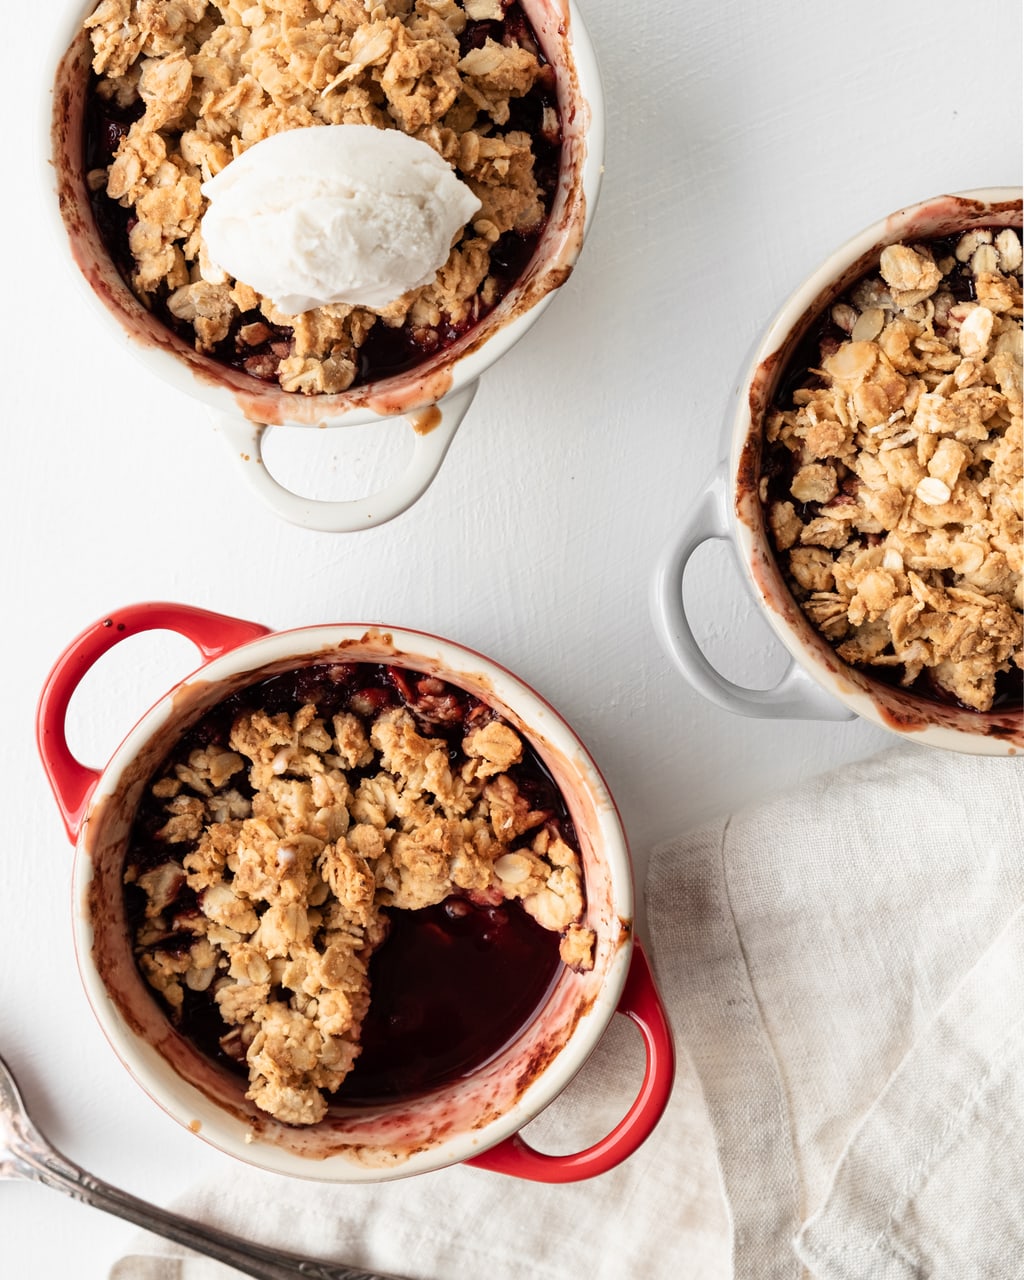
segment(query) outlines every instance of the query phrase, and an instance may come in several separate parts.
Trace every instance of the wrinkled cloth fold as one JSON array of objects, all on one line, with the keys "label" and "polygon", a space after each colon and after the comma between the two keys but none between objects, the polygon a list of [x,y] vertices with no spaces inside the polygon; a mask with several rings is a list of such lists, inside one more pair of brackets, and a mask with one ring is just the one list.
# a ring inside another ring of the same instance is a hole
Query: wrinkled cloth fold
[{"label": "wrinkled cloth fold", "polygon": [[816,1273],[852,1280],[869,1274],[885,1280],[910,1280],[923,1274],[1005,1276],[1022,1273],[1021,1177],[1024,1170],[1024,912],[1019,910],[908,1054],[850,1142],[840,1162],[827,1201],[798,1237],[798,1253]]},{"label": "wrinkled cloth fold", "polygon": [[810,781],[782,796],[661,846],[653,855],[648,882],[648,907],[658,978],[673,996],[672,1015],[704,1086],[731,1223],[735,1280],[871,1280],[1005,1278],[1024,1274],[1024,992],[1022,986],[1024,875],[1024,773],[1017,760],[957,756],[902,746]]}]

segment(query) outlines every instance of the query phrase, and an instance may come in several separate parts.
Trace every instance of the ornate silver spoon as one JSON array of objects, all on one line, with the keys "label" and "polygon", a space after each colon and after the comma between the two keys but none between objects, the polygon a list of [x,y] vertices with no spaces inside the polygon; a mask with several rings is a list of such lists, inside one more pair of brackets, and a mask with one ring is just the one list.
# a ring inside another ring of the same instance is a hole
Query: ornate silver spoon
[{"label": "ornate silver spoon", "polygon": [[58,1152],[42,1135],[31,1121],[13,1075],[0,1057],[0,1179],[20,1179],[40,1183],[224,1263],[247,1275],[267,1280],[396,1280],[402,1278],[353,1268],[343,1264],[316,1261],[256,1244],[189,1220],[148,1203],[95,1178]]}]

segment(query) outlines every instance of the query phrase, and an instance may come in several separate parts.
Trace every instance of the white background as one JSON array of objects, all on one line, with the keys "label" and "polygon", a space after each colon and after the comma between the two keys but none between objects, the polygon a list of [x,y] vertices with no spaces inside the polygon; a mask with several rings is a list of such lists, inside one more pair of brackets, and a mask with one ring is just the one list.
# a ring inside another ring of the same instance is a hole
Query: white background
[{"label": "white background", "polygon": [[[145,599],[176,599],[280,627],[332,621],[380,621],[438,632],[489,654],[531,682],[572,721],[603,769],[630,833],[639,884],[655,842],[892,741],[869,725],[758,722],[731,717],[702,702],[670,667],[649,625],[647,598],[654,559],[720,455],[726,417],[750,346],[787,294],[840,242],[890,211],[941,192],[1021,182],[1021,17],[1015,0],[859,0],[856,5],[807,0],[647,0],[642,5],[580,0],[603,71],[608,109],[605,184],[580,266],[536,327],[485,379],[435,484],[415,507],[393,523],[354,535],[312,534],[281,523],[240,487],[201,407],[154,381],[97,321],[49,230],[43,124],[52,38],[78,4],[6,4],[6,257],[3,545],[3,800],[7,813],[0,884],[0,1051],[15,1069],[42,1129],[71,1158],[126,1189],[166,1204],[198,1177],[231,1176],[230,1162],[162,1115],[118,1066],[94,1022],[78,981],[68,923],[72,854],[33,749],[34,703],[53,660],[82,628],[114,607]],[[105,1277],[136,1231],[37,1186],[0,1188],[0,1270],[6,1280]],[[129,642],[95,669],[76,701],[71,744],[83,762],[100,766],[140,712],[196,664],[189,642],[159,635]],[[734,576],[726,548],[714,545],[695,560],[689,590],[700,631],[726,673],[764,687],[784,664]],[[272,443],[282,474],[321,496],[354,496],[400,465],[405,432],[390,426],[327,432],[278,432]]]}]

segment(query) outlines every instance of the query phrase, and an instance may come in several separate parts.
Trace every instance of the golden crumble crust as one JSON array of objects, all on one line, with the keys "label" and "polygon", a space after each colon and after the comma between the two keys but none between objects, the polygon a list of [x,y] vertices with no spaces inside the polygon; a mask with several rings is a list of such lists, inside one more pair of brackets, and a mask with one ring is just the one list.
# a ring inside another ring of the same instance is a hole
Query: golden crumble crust
[{"label": "golden crumble crust", "polygon": [[924,672],[936,686],[967,706],[984,712],[994,704],[997,676],[1024,665],[1022,574],[1024,555],[1024,463],[1022,459],[1022,379],[1021,240],[1015,229],[969,231],[953,245],[893,245],[882,251],[878,274],[861,281],[830,313],[841,334],[792,397],[792,405],[775,409],[766,417],[767,458],[787,457],[788,492],[770,491],[767,475],[760,486],[768,528],[797,597],[810,620],[850,664],[894,668],[908,687]]},{"label": "golden crumble crust", "polygon": [[[295,331],[286,351],[264,350],[267,334],[252,324],[240,325],[239,349],[258,348],[245,367],[255,376],[275,380],[287,391],[304,394],[334,394],[349,388],[358,376],[358,351],[374,324],[436,328],[446,316],[456,326],[472,321],[480,305],[493,305],[495,286],[490,273],[492,247],[503,233],[536,231],[546,215],[530,135],[508,128],[511,100],[530,92],[543,67],[534,50],[490,40],[462,55],[458,38],[469,18],[501,19],[504,9],[488,0],[253,0],[103,0],[85,23],[92,41],[98,94],[124,108],[140,108],[108,167],[88,174],[89,185],[130,211],[131,287],[147,306],[162,296],[172,317],[190,327],[198,351],[212,353],[242,314],[259,307],[267,321]],[[200,187],[252,144],[284,130],[344,122],[398,129],[428,144],[454,166],[483,205],[432,283],[407,293],[383,310],[331,305],[297,318],[276,313],[271,299],[261,297],[211,267],[202,239],[201,220],[207,204]],[[545,121],[544,130],[557,137],[558,120]]]}]

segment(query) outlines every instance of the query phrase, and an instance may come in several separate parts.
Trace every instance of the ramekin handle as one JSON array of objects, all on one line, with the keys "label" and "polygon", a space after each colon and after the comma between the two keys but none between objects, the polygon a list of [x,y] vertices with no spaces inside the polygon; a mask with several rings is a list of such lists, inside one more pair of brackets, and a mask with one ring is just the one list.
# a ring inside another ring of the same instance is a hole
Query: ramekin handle
[{"label": "ramekin handle", "polygon": [[131,605],[103,617],[85,629],[64,651],[49,673],[39,700],[36,719],[36,745],[71,842],[75,841],[100,771],[83,765],[73,755],[66,741],[66,718],[71,699],[84,677],[100,657],[126,638],[151,630],[170,630],[192,641],[203,655],[204,664],[226,652],[267,633],[268,627],[177,603],[156,602]]},{"label": "ramekin handle", "polygon": [[524,1179],[552,1184],[580,1181],[608,1172],[634,1153],[651,1134],[661,1118],[668,1103],[675,1075],[675,1056],[671,1030],[646,956],[637,942],[631,956],[630,967],[617,1010],[635,1023],[643,1036],[647,1055],[645,1074],[640,1091],[624,1117],[605,1138],[579,1153],[568,1155],[550,1155],[535,1151],[518,1132],[480,1155],[464,1161],[468,1165]]},{"label": "ramekin handle", "polygon": [[408,509],[423,495],[438,473],[453,438],[476,394],[478,383],[474,381],[441,401],[426,412],[431,421],[421,424],[413,414],[407,419],[414,434],[413,452],[402,474],[377,492],[362,498],[332,501],[305,498],[282,485],[269,471],[263,457],[262,442],[266,427],[237,416],[219,415],[214,425],[224,438],[245,482],[274,512],[292,524],[314,531],[344,533],[367,529],[388,522]]},{"label": "ramekin handle", "polygon": [[709,478],[692,507],[665,546],[654,573],[651,597],[651,610],[654,627],[667,654],[694,689],[712,703],[729,712],[755,718],[782,718],[835,721],[852,719],[854,715],[814,682],[792,658],[776,686],[766,690],[749,689],[726,678],[712,665],[695,638],[686,613],[683,586],[684,572],[693,553],[709,540],[730,540],[730,491],[724,462]]}]

